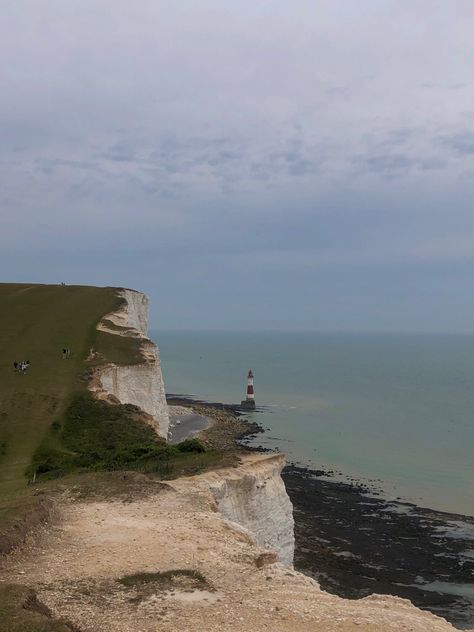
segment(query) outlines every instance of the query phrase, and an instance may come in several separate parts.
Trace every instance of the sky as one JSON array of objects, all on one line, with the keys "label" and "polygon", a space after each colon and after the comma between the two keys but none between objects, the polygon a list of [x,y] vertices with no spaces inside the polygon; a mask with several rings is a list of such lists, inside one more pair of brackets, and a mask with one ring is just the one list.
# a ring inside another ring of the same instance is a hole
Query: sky
[{"label": "sky", "polygon": [[2,4],[0,40],[0,281],[126,286],[148,293],[151,304],[150,323],[153,329],[473,332],[474,328],[474,5],[471,0],[196,0],[17,0]]}]

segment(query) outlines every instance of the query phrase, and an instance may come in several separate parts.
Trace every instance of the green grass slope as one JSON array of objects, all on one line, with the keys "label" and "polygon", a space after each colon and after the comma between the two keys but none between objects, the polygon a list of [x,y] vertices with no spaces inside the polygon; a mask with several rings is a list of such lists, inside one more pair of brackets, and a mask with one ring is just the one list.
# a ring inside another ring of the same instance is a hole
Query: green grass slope
[{"label": "green grass slope", "polygon": [[[25,473],[38,446],[48,432],[53,421],[64,411],[71,393],[84,386],[80,379],[86,367],[86,359],[97,335],[95,327],[102,316],[118,307],[121,301],[114,288],[43,285],[0,284],[0,529],[3,517],[15,508],[15,500],[21,503],[27,482]],[[21,375],[13,370],[13,361],[30,360],[31,366],[26,375]],[[62,347],[72,348],[72,354],[69,360],[62,360]]]},{"label": "green grass slope", "polygon": [[[218,451],[206,450],[199,441],[190,440],[176,446],[168,445],[142,420],[139,409],[128,405],[113,405],[95,400],[87,390],[85,376],[93,367],[108,362],[133,364],[141,361],[140,340],[97,331],[96,326],[103,316],[119,307],[123,301],[115,288],[68,286],[0,284],[0,552],[10,547],[10,537],[5,535],[14,523],[19,530],[18,519],[28,522],[25,516],[39,514],[34,496],[35,487],[28,487],[28,479],[35,477],[36,483],[88,471],[133,470],[152,474],[161,478],[169,478],[229,463],[229,456]],[[15,371],[13,362],[30,360],[30,367],[25,375]],[[66,347],[72,350],[71,358],[63,359],[61,350]],[[39,513],[44,514],[44,507],[39,507]]]}]

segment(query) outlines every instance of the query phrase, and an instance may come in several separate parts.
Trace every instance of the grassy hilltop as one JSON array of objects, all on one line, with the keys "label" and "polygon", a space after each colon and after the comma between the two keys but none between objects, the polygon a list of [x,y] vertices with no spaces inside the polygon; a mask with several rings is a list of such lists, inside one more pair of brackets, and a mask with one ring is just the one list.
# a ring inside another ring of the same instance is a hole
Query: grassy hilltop
[{"label": "grassy hilltop", "polygon": [[[45,481],[88,472],[131,470],[166,478],[214,466],[223,460],[221,451],[207,450],[195,439],[171,446],[157,436],[151,427],[143,422],[138,409],[129,405],[114,405],[95,400],[87,390],[85,375],[95,366],[108,362],[131,364],[141,361],[140,340],[97,331],[96,324],[108,313],[118,308],[123,300],[115,288],[71,286],[0,284],[0,554],[10,546],[10,538],[5,545],[5,534],[18,518],[37,505],[36,490]],[[14,370],[13,362],[30,360],[30,367],[24,375]],[[62,348],[70,348],[72,352],[70,359],[62,359]],[[29,487],[27,481],[36,476],[36,486]]]},{"label": "grassy hilltop", "polygon": [[[121,303],[115,289],[109,288],[41,285],[0,284],[0,513],[6,504],[11,509],[11,499],[21,497],[27,482],[25,474],[37,447],[48,432],[53,420],[64,412],[70,393],[84,386],[80,378],[84,371],[86,359],[97,333],[95,327],[102,316],[116,308]],[[26,375],[21,375],[13,370],[13,361],[29,360],[32,365]],[[62,360],[62,347],[72,348],[72,354],[69,360]]]}]

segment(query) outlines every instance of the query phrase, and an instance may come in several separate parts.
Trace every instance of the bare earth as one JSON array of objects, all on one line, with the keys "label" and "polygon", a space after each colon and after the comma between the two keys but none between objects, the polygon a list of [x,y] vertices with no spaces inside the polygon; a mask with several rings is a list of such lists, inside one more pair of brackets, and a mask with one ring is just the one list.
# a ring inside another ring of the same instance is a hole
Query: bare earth
[{"label": "bare earth", "polygon": [[[10,560],[0,572],[0,581],[15,581],[36,588],[40,598],[55,614],[65,617],[78,625],[83,632],[192,632],[254,632],[362,631],[366,632],[413,631],[439,632],[453,630],[451,625],[429,613],[418,610],[407,601],[392,597],[373,596],[357,601],[348,601],[321,591],[315,581],[278,563],[256,564],[262,552],[245,531],[225,521],[218,512],[209,491],[208,483],[217,473],[209,473],[190,478],[179,479],[166,486],[157,484],[156,491],[132,500],[64,500],[61,520],[47,529],[36,545],[32,543]],[[174,569],[195,569],[203,575],[205,582],[200,585],[176,577],[173,585],[165,587],[152,583],[145,586],[123,586],[117,579],[135,573],[155,573]],[[262,457],[246,457],[247,463]]]}]

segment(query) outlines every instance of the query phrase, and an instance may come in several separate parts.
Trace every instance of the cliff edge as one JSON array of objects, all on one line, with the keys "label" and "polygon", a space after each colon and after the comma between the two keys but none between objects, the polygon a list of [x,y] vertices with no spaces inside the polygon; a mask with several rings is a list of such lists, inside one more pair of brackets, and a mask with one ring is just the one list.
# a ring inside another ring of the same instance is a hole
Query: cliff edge
[{"label": "cliff edge", "polygon": [[[259,536],[223,517],[219,507],[227,514],[251,516],[260,496],[259,485],[278,475],[279,461],[273,456],[252,455],[244,458],[240,466],[187,478],[180,478],[165,484],[135,475],[128,475],[132,485],[114,497],[100,497],[99,491],[86,499],[80,486],[75,500],[70,491],[62,509],[62,518],[39,545],[25,548],[7,571],[9,576],[18,574],[37,592],[39,600],[57,617],[65,617],[82,632],[157,632],[310,632],[453,632],[454,628],[444,620],[414,607],[410,602],[391,596],[374,595],[360,600],[347,600],[321,590],[316,581],[277,561],[273,553],[258,543]],[[280,522],[279,510],[273,513],[269,493],[268,504],[263,503],[259,522]],[[242,489],[257,495],[246,508],[247,494]]]},{"label": "cliff edge", "polygon": [[123,404],[133,404],[148,414],[148,421],[155,429],[160,437],[168,438],[169,416],[158,348],[148,337],[148,317],[149,305],[147,296],[143,293],[128,289],[119,289],[118,294],[123,299],[119,308],[103,317],[97,326],[98,330],[116,336],[122,336],[138,339],[140,346],[141,361],[134,364],[109,363],[96,369],[95,378],[91,384],[91,389],[97,397],[107,399],[111,396]]},{"label": "cliff edge", "polygon": [[285,455],[278,454],[250,461],[250,466],[244,462],[240,468],[210,472],[201,477],[208,485],[219,511],[226,519],[247,529],[258,545],[276,552],[279,561],[289,566],[293,566],[294,548],[295,544],[294,531],[293,508],[281,477],[281,472],[285,464]]}]

